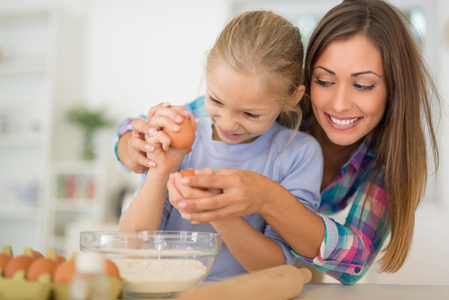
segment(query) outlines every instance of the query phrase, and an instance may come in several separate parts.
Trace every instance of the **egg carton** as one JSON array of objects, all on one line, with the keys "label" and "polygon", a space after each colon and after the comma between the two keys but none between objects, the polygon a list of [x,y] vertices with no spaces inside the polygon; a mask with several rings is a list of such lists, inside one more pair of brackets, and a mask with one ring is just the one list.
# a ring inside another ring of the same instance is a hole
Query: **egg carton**
[{"label": "egg carton", "polygon": [[32,300],[43,300],[52,299],[51,296],[52,285],[51,281],[50,274],[44,274],[39,277],[38,281],[32,282],[26,281],[25,271],[17,271],[12,278],[3,278],[3,271],[0,267],[1,276],[0,277],[0,299],[19,300],[27,299]]},{"label": "egg carton", "polygon": [[[11,278],[6,278],[0,277],[0,299],[17,300],[67,300],[68,298],[69,285],[59,284],[55,284],[51,282],[51,278],[49,274],[43,274],[39,277],[38,281],[30,282],[26,280],[25,271],[19,271]],[[112,291],[111,296],[111,300],[117,299],[121,297],[122,281],[114,276],[109,278]]]},{"label": "egg carton", "polygon": [[[28,281],[26,278],[26,273],[24,270],[16,271],[12,278],[4,278],[4,271],[0,266],[0,300],[6,299],[11,300],[68,300],[69,285],[65,284],[59,284],[52,282],[51,274],[41,274],[37,280],[38,281]],[[108,277],[110,281],[111,291],[111,300],[120,299],[122,296],[122,280],[115,277]],[[6,246],[2,250],[3,254],[5,249],[9,250],[8,254],[12,256],[11,248]]]}]

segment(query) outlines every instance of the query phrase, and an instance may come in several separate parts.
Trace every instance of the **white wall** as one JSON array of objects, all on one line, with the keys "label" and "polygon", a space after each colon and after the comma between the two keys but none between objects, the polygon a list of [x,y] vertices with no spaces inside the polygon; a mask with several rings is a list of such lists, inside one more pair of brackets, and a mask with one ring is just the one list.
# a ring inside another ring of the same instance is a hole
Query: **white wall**
[{"label": "white wall", "polygon": [[192,0],[188,1],[178,0],[154,1],[137,0],[133,1],[113,0],[94,0],[90,18],[89,43],[86,78],[86,98],[93,103],[106,105],[113,115],[120,119],[146,112],[154,105],[164,101],[176,104],[185,103],[204,93],[201,89],[204,55],[214,42],[217,35],[225,23],[228,15],[227,1]]}]

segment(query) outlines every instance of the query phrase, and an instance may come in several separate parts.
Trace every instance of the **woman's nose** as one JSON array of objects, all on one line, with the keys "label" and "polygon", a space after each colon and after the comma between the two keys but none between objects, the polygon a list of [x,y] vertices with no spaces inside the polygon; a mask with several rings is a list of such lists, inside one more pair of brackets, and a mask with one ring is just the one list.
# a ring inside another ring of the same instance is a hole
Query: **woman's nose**
[{"label": "woman's nose", "polygon": [[352,108],[352,104],[351,91],[348,87],[340,85],[335,91],[335,93],[332,102],[333,109],[337,112],[341,112],[348,111]]}]

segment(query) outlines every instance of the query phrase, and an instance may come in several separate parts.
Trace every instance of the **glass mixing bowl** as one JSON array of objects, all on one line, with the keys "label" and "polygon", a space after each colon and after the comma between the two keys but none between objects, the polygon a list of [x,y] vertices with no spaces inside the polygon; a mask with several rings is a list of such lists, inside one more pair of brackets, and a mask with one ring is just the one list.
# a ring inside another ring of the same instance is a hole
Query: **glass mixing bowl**
[{"label": "glass mixing bowl", "polygon": [[118,267],[123,283],[123,297],[128,298],[169,298],[180,292],[193,288],[202,282],[209,272],[221,247],[221,240],[219,235],[214,233],[179,231],[86,231],[80,234],[80,249],[84,252],[97,252],[112,260]]}]

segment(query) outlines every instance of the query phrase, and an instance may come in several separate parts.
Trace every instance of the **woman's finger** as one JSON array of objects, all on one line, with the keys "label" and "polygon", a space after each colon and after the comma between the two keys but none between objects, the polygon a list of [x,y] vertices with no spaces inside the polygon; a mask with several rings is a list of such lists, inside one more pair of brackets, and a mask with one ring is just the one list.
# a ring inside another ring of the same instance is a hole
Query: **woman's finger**
[{"label": "woman's finger", "polygon": [[196,199],[200,198],[209,197],[213,195],[210,191],[206,191],[206,189],[201,189],[194,187],[188,186],[181,183],[181,179],[184,177],[179,173],[174,173],[174,183],[181,194],[184,198],[191,199]]},{"label": "woman's finger", "polygon": [[209,192],[205,192],[209,195],[205,197],[193,198],[189,198],[185,197],[185,199],[180,202],[180,206],[186,209],[184,210],[199,212],[197,211],[202,211],[209,210],[209,211],[221,209],[232,204],[233,202],[232,198],[226,195],[222,194],[216,195]]},{"label": "woman's finger", "polygon": [[207,210],[191,211],[186,208],[182,218],[192,221],[192,223],[205,223],[224,219],[229,218],[240,216],[239,210],[232,206],[225,206],[221,208],[213,210]]}]

